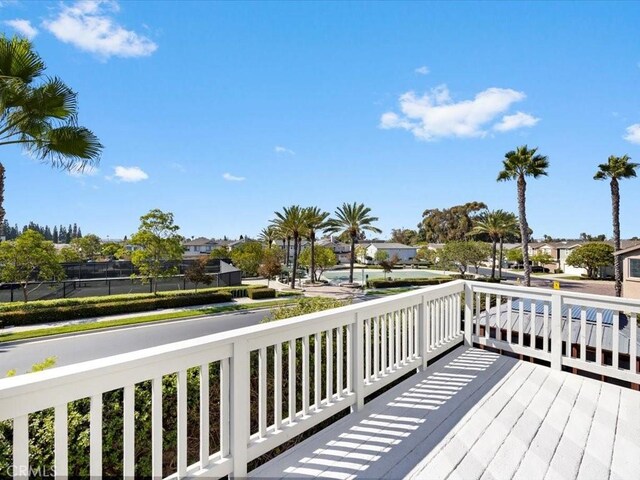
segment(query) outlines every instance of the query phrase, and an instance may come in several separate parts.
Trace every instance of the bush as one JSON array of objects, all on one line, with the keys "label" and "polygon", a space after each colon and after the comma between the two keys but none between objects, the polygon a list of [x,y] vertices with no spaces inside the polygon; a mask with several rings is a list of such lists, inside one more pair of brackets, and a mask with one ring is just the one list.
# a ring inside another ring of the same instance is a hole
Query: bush
[{"label": "bush", "polygon": [[411,278],[394,280],[388,279],[389,280],[380,279],[370,280],[368,283],[368,287],[373,288],[393,288],[397,287],[420,286],[436,285],[448,282],[453,279],[450,277],[432,277],[430,278]]},{"label": "bush", "polygon": [[40,306],[36,308],[29,308],[31,304],[22,304],[23,309],[14,309],[0,313],[0,322],[4,325],[28,325],[46,322],[56,322],[68,320],[127,313],[143,312],[163,308],[172,308],[226,302],[231,301],[232,297],[231,293],[227,292],[213,291],[215,292],[180,292],[180,294],[151,296],[147,298],[119,299],[109,302],[79,302],[69,305]]},{"label": "bush", "polygon": [[259,299],[272,298],[276,298],[276,291],[271,288],[259,288],[255,289],[248,290],[248,297],[255,300]]}]

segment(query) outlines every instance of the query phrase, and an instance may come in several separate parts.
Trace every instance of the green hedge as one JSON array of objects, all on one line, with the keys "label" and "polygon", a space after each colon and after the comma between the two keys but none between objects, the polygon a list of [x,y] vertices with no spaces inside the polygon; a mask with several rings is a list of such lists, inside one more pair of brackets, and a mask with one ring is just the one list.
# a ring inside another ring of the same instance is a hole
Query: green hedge
[{"label": "green hedge", "polygon": [[451,281],[452,277],[433,277],[429,278],[412,278],[392,280],[393,279],[376,279],[368,281],[368,287],[373,288],[392,288],[396,287],[419,286],[437,285]]},{"label": "green hedge", "polygon": [[271,288],[260,288],[258,289],[252,289],[248,291],[248,296],[250,299],[254,299],[276,298],[276,291]]},{"label": "green hedge", "polygon": [[[151,296],[150,298],[135,298],[124,301],[120,298],[117,302],[79,303],[69,305],[29,308],[30,304],[22,304],[23,310],[14,309],[0,313],[0,324],[16,326],[94,317],[148,311],[164,308],[172,308],[226,302],[231,301],[232,297],[231,292],[201,292],[195,293]],[[113,297],[104,297],[108,299]]]}]

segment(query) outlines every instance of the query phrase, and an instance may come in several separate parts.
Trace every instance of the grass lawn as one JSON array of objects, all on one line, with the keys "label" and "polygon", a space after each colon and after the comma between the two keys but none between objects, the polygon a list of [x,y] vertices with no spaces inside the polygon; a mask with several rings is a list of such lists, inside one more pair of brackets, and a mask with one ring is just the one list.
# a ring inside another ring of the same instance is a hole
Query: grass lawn
[{"label": "grass lawn", "polygon": [[197,317],[229,312],[260,309],[294,303],[297,299],[293,299],[278,300],[247,304],[232,305],[217,307],[210,307],[187,311],[178,312],[164,313],[96,322],[45,328],[12,333],[0,334],[0,343],[63,334],[76,333],[115,327],[178,319]]},{"label": "grass lawn", "polygon": [[413,290],[414,290],[420,287],[401,287],[393,288],[379,289],[367,290],[364,296],[382,296],[393,295]]}]

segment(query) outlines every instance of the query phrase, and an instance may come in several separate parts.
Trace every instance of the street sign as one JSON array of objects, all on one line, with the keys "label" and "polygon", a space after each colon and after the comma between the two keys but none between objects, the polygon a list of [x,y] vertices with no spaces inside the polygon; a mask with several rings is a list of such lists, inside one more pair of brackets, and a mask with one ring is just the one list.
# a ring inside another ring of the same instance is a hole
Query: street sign
[{"label": "street sign", "polygon": [[560,289],[560,282],[558,281],[553,281],[553,289],[558,290]]}]

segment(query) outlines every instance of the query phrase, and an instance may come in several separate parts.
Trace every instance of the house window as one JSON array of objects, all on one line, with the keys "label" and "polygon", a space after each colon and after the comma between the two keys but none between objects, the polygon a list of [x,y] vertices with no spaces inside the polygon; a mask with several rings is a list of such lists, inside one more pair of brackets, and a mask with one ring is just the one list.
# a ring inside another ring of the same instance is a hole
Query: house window
[{"label": "house window", "polygon": [[636,278],[640,278],[640,259],[629,259],[629,277]]}]

